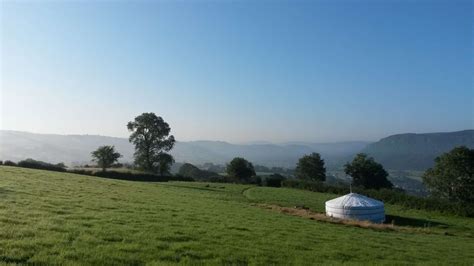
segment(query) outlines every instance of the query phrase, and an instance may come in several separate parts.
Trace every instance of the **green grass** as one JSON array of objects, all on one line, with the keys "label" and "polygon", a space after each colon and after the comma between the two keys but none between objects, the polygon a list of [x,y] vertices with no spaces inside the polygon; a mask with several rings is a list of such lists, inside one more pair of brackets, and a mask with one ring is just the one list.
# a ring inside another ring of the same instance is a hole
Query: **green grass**
[{"label": "green grass", "polygon": [[8,263],[83,264],[158,264],[183,263],[226,264],[296,264],[382,263],[459,264],[472,265],[474,261],[473,219],[445,216],[435,213],[412,210],[404,210],[396,206],[387,206],[389,214],[413,220],[419,219],[432,221],[435,225],[428,229],[433,233],[412,233],[374,230],[320,222],[284,214],[254,206],[256,202],[289,206],[300,204],[307,206],[316,211],[323,211],[324,201],[335,196],[290,189],[265,188],[239,185],[173,182],[165,183],[152,183],[111,180],[87,176],[1,166],[0,171],[0,261]]},{"label": "green grass", "polygon": [[[427,233],[442,234],[467,237],[474,241],[474,219],[470,218],[448,215],[432,211],[408,209],[397,205],[386,204],[385,207],[387,218],[393,219],[395,225],[405,226],[413,228],[423,228]],[[308,191],[285,188],[276,189],[267,187],[254,187],[243,192],[247,198],[253,202],[260,203],[273,204],[286,207],[305,207],[316,212],[325,212],[325,201],[338,197],[337,195],[326,193],[317,193]]]}]

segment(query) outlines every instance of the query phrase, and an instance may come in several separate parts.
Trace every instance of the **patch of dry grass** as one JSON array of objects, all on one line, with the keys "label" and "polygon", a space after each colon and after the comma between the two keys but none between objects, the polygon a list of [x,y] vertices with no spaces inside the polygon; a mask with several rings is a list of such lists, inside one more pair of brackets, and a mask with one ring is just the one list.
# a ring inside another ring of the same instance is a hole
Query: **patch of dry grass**
[{"label": "patch of dry grass", "polygon": [[368,221],[353,220],[336,218],[325,215],[325,213],[311,211],[309,209],[296,206],[294,207],[284,207],[276,205],[268,204],[252,204],[255,206],[290,215],[295,216],[306,218],[312,220],[329,223],[336,224],[340,224],[350,226],[384,231],[389,230],[396,231],[426,233],[433,233],[435,232],[428,229],[430,228],[417,228],[405,226],[398,226],[392,223],[375,223]]}]

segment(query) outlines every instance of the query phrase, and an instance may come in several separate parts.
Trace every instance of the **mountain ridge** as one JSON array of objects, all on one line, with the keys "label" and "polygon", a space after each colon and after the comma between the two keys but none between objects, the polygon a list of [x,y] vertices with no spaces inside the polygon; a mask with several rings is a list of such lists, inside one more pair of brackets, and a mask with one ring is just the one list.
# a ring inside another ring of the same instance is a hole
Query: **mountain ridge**
[{"label": "mountain ridge", "polygon": [[474,130],[469,129],[454,132],[416,133],[410,133],[391,135],[369,145],[361,151],[372,156],[378,161],[383,164],[385,168],[400,170],[424,170],[434,165],[434,159],[441,154],[448,151],[457,146],[466,146],[469,148],[474,148]]},{"label": "mountain ridge", "polygon": [[[177,141],[171,153],[177,162],[187,162],[197,164],[209,162],[220,164],[225,164],[234,157],[241,156],[247,158],[255,164],[293,168],[299,157],[311,152],[319,152],[324,155],[330,164],[337,159],[349,155],[365,146],[369,142],[319,143],[311,143],[311,145],[275,144],[266,143],[258,144],[235,144],[223,141],[196,140],[194,141]],[[71,165],[83,164],[90,162],[90,152],[94,150],[101,145],[114,145],[123,156],[122,162],[131,162],[133,155],[133,147],[126,138],[113,137],[98,135],[81,135],[41,134],[10,130],[0,130],[0,159],[17,161],[28,158],[48,161],[53,163],[62,162]]]},{"label": "mountain ridge", "polygon": [[[192,141],[177,141],[171,153],[175,158],[176,162],[198,164],[211,163],[224,165],[235,157],[244,157],[253,163],[270,167],[276,167],[294,168],[299,158],[312,152],[319,152],[324,159],[328,169],[339,169],[357,153],[363,152],[373,157],[387,169],[398,170],[424,170],[433,166],[435,158],[444,152],[448,151],[456,146],[464,145],[470,148],[474,148],[474,129],[452,132],[416,133],[407,133],[391,135],[381,139],[377,142],[349,141],[325,143],[318,143],[293,141],[277,144],[270,143],[250,144],[235,144],[224,141],[198,140]],[[81,135],[41,134],[10,130],[0,130],[0,160],[11,160],[16,161],[31,158],[54,163],[63,162],[69,165],[77,165],[90,163],[90,152],[102,145],[114,145],[123,156],[121,162],[132,162],[134,149],[127,138],[113,137],[98,135]]]}]

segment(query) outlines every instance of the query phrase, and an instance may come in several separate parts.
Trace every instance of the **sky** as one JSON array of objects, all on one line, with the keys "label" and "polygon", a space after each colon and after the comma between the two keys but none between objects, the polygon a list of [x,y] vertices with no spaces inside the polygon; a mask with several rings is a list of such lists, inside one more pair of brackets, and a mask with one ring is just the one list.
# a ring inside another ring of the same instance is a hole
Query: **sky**
[{"label": "sky", "polygon": [[18,1],[0,0],[0,40],[1,52],[0,129],[63,134],[95,134],[120,137],[128,137],[126,123],[143,112],[154,112],[170,124],[173,134],[178,141],[201,140],[220,140],[238,143],[256,141],[284,142],[291,141],[331,142],[357,140],[377,140],[392,134],[454,131],[474,128],[473,1],[428,1],[422,0],[356,1],[91,1]]}]

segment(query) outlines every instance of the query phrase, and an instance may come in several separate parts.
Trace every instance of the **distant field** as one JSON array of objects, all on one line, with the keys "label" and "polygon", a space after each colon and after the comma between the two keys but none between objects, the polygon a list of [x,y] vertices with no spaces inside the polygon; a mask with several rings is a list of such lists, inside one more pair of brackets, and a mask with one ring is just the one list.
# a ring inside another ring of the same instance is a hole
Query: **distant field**
[{"label": "distant field", "polygon": [[388,211],[400,224],[422,227],[421,232],[407,233],[367,229],[320,222],[259,208],[252,203],[277,204],[283,206],[303,205],[315,211],[324,211],[324,201],[336,195],[295,190],[224,184],[186,183],[182,182],[154,183],[123,181],[71,174],[1,166],[0,171],[0,261],[10,263],[76,264],[81,263],[106,265],[131,264],[207,263],[212,264],[309,264],[313,263],[338,264],[348,262],[362,264],[369,262],[396,264],[405,263],[440,264],[459,264],[472,265],[474,261],[474,219],[448,216],[426,211],[406,210],[396,206],[387,206]]}]

